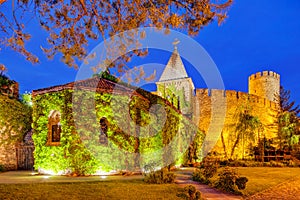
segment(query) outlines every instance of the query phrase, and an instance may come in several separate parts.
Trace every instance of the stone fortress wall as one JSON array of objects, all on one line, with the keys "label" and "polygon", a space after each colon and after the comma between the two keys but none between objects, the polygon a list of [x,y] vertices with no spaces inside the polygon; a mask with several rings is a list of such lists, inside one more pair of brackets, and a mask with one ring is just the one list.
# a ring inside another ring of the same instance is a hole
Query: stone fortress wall
[{"label": "stone fortress wall", "polygon": [[0,165],[6,169],[4,170],[16,170],[17,168],[17,162],[16,149],[15,144],[6,145],[2,144],[1,146],[0,144]]},{"label": "stone fortress wall", "polygon": [[[276,118],[279,107],[274,98],[275,94],[279,94],[280,81],[280,77],[278,74],[271,71],[265,71],[254,74],[249,77],[249,93],[230,90],[226,91],[222,90],[208,89],[196,89],[195,96],[193,101],[194,115],[194,122],[199,125],[199,128],[207,134],[212,127],[218,130],[222,130],[221,132],[214,134],[219,137],[216,140],[216,144],[212,151],[214,151],[224,156],[230,156],[236,137],[236,127],[239,117],[239,113],[249,110],[250,114],[259,118],[260,121],[263,125],[263,129],[259,131],[255,137],[255,142],[251,144],[246,144],[248,147],[257,145],[258,139],[265,137],[269,139],[276,137],[277,133]],[[238,158],[242,155],[240,145],[234,152],[233,157]],[[249,148],[244,148],[248,150],[249,152]]]}]

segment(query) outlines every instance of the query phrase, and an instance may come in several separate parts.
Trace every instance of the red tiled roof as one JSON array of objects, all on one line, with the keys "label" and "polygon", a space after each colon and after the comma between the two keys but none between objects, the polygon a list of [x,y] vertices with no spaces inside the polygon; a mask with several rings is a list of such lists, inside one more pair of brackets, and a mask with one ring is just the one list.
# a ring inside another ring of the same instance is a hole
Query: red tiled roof
[{"label": "red tiled roof", "polygon": [[143,96],[136,92],[136,90],[132,87],[127,87],[123,85],[109,81],[109,80],[97,77],[95,77],[84,80],[77,81],[61,85],[45,88],[34,90],[33,89],[32,96],[48,93],[62,91],[66,89],[78,90],[82,90],[99,92],[103,92],[121,94],[128,94],[137,95],[144,98]]}]

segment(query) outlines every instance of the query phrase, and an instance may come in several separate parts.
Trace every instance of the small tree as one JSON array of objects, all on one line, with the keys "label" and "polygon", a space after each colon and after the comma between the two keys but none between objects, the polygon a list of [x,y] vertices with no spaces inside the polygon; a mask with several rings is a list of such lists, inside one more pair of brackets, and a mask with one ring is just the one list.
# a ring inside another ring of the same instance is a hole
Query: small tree
[{"label": "small tree", "polygon": [[236,128],[237,137],[231,151],[231,158],[234,154],[234,151],[237,146],[240,142],[241,140],[242,144],[242,157],[244,160],[245,142],[245,141],[249,141],[251,142],[255,140],[256,133],[262,126],[262,124],[257,116],[253,116],[252,113],[251,115],[248,109],[245,110],[239,113],[238,118],[238,122]]},{"label": "small tree", "polygon": [[239,189],[240,190],[244,190],[246,187],[246,183],[248,182],[248,178],[246,177],[240,177],[236,170],[226,167],[218,174],[218,178],[214,184],[216,188],[229,192],[236,193],[240,193]]},{"label": "small tree", "polygon": [[297,141],[297,137],[299,129],[299,119],[298,115],[300,114],[300,106],[296,105],[296,101],[291,101],[290,96],[290,91],[284,89],[281,85],[279,95],[276,95],[276,99],[279,103],[280,109],[277,116],[278,122],[277,120],[278,126],[278,134],[279,144],[280,148],[283,148],[284,143],[287,143],[290,150],[292,148],[293,144],[298,143]]}]

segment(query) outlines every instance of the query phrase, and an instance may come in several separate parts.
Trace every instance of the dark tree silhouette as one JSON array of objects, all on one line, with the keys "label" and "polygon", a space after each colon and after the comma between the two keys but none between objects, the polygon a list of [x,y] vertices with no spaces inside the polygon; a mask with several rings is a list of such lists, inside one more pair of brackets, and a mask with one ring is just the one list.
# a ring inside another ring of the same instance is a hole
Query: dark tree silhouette
[{"label": "dark tree silhouette", "polygon": [[299,116],[300,110],[300,106],[295,104],[297,103],[296,102],[290,100],[290,91],[284,89],[281,85],[280,89],[280,93],[276,98],[280,105],[280,109],[277,116],[278,120],[278,136],[280,148],[283,148],[284,144],[288,145],[289,149],[291,149],[293,145],[299,142],[297,137],[295,136],[300,134],[299,132],[300,122]]}]

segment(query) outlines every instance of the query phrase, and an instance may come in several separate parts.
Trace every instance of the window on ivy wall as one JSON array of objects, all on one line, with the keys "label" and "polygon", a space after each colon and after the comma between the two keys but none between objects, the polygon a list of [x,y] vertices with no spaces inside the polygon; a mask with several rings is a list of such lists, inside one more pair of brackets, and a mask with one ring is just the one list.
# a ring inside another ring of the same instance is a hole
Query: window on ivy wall
[{"label": "window on ivy wall", "polygon": [[106,146],[108,143],[107,133],[108,129],[108,122],[106,118],[104,117],[102,117],[99,122],[100,124],[100,128],[99,143]]},{"label": "window on ivy wall", "polygon": [[61,115],[59,111],[53,110],[55,111],[51,111],[48,120],[48,133],[47,144],[50,145],[58,145],[60,144],[61,132],[61,125],[60,123]]}]

